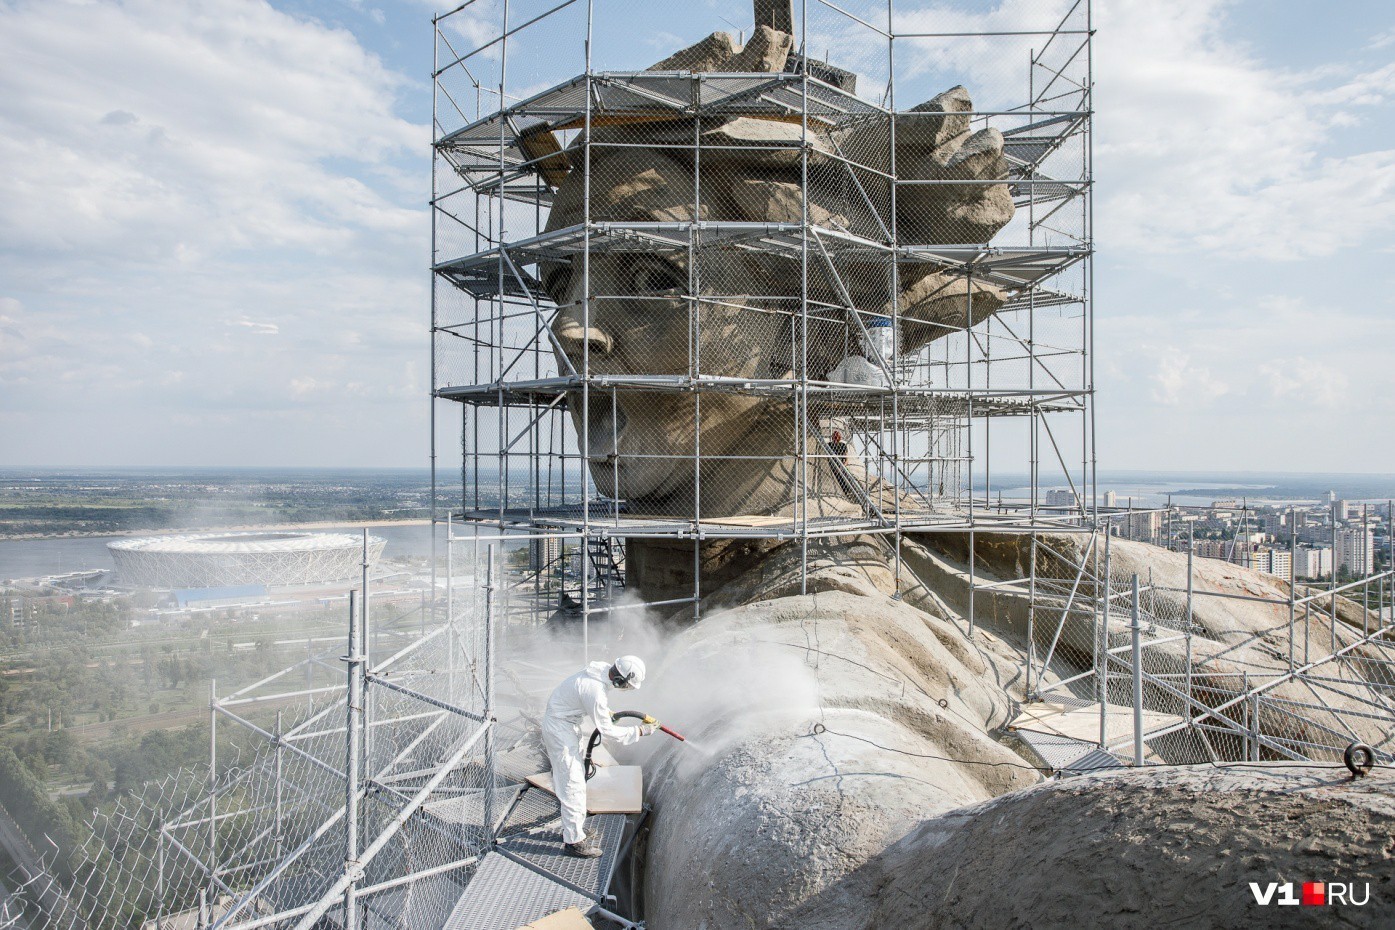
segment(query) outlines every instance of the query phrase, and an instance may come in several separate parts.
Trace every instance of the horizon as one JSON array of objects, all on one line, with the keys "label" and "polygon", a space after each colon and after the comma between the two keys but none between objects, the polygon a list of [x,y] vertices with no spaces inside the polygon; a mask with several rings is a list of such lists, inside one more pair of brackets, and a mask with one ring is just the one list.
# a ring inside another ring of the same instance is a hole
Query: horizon
[{"label": "horizon", "polygon": [[[0,118],[0,426],[12,438],[0,452],[5,467],[319,467],[327,457],[357,468],[428,467],[429,250],[430,16],[450,3],[344,4],[329,0],[206,0],[173,6],[118,0],[89,5],[28,0],[0,8],[0,53],[6,62]],[[1251,470],[1254,462],[1284,461],[1288,473],[1370,474],[1395,457],[1395,434],[1358,427],[1395,415],[1395,374],[1386,358],[1395,338],[1395,267],[1369,259],[1390,250],[1395,217],[1386,205],[1395,177],[1395,12],[1373,0],[1355,2],[1314,29],[1301,10],[1250,0],[1205,0],[1177,6],[1126,0],[1097,9],[1095,402],[1098,458],[1122,467],[1184,467],[1201,444],[1218,469]],[[604,25],[595,36],[604,60],[641,68],[694,39],[748,22],[749,0],[637,8],[624,30]],[[951,78],[984,90],[994,83],[988,63],[965,60]],[[1011,20],[1015,4],[989,1],[974,16]],[[436,424],[443,449],[458,439],[459,421],[443,415]],[[995,444],[994,470],[1026,456]],[[89,158],[95,140],[110,157]]]},{"label": "horizon", "polygon": [[[417,471],[430,475],[430,465],[303,465],[139,464],[135,465],[0,465],[0,474],[39,472],[98,472],[183,471],[244,471],[255,472],[290,471],[363,472],[372,473]],[[1098,474],[1122,475],[1133,474],[1141,475],[1212,476],[1246,475],[1272,477],[1316,477],[1395,478],[1395,472],[1375,472],[1314,470],[1296,471],[1237,468],[1149,468],[1108,466],[1096,469]],[[1016,477],[1024,476],[1029,473],[995,469],[993,475]]]}]

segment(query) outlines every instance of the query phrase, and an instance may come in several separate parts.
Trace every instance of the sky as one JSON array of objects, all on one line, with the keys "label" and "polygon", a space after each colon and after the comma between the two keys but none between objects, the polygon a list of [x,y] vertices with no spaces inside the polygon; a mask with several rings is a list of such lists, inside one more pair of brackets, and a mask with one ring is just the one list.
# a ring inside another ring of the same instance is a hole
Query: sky
[{"label": "sky", "polygon": [[[424,466],[428,457],[429,165],[432,3],[329,0],[0,0],[0,466],[237,465]],[[1096,0],[1096,351],[1098,454],[1103,468],[1391,472],[1395,393],[1395,8],[1384,2],[1282,0]],[[644,25],[615,15],[597,27],[596,46],[641,65],[715,29],[748,28],[742,0],[696,0],[662,8],[647,0]],[[998,24],[1058,0],[924,0],[897,5],[909,15],[954,6],[958,15]],[[971,79],[993,63],[966,63]]]}]

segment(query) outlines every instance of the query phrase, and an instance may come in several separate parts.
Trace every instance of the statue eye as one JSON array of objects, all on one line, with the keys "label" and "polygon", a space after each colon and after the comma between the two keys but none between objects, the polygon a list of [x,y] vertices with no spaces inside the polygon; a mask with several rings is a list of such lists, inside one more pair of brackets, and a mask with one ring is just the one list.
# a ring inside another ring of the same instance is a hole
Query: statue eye
[{"label": "statue eye", "polygon": [[637,264],[631,273],[630,288],[631,292],[637,294],[658,294],[680,290],[686,283],[686,277],[674,266],[658,260],[644,260]]}]

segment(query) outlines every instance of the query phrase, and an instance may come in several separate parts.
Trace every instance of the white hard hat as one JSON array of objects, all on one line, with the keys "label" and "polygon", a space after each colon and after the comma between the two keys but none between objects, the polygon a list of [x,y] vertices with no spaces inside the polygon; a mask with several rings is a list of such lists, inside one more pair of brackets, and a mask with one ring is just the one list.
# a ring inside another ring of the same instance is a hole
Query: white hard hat
[{"label": "white hard hat", "polygon": [[638,689],[642,686],[646,673],[645,663],[638,656],[626,655],[617,659],[612,667],[611,674],[612,683],[618,688],[631,689]]}]

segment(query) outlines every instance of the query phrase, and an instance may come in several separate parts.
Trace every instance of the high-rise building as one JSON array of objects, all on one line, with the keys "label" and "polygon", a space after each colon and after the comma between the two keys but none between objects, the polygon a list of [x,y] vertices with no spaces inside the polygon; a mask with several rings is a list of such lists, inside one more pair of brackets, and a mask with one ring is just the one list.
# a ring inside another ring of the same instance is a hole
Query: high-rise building
[{"label": "high-rise building", "polygon": [[1113,508],[1117,506],[1117,495],[1115,491],[1111,490],[1108,490],[1103,493],[1103,506],[1109,508]]},{"label": "high-rise building", "polygon": [[1315,579],[1329,576],[1332,570],[1332,550],[1328,547],[1300,547],[1293,552],[1294,567],[1295,577]]},{"label": "high-rise building", "polygon": [[1291,561],[1290,553],[1285,550],[1264,547],[1253,551],[1248,551],[1238,560],[1240,564],[1245,565],[1257,571],[1281,577],[1288,577]]},{"label": "high-rise building", "polygon": [[1332,528],[1328,525],[1310,523],[1298,533],[1299,541],[1321,548],[1330,547],[1332,540]]},{"label": "high-rise building", "polygon": [[1374,570],[1374,534],[1369,528],[1353,527],[1339,530],[1336,535],[1337,549],[1335,560],[1339,568],[1359,577],[1372,574]]},{"label": "high-rise building", "polygon": [[562,553],[562,539],[554,537],[529,540],[529,572],[539,572],[555,566]]},{"label": "high-rise building", "polygon": [[1231,544],[1229,540],[1217,539],[1196,539],[1193,544],[1193,551],[1197,557],[1216,559],[1224,559],[1228,556]]},{"label": "high-rise building", "polygon": [[1161,533],[1163,518],[1162,512],[1157,511],[1147,511],[1128,514],[1126,522],[1126,536],[1130,539],[1148,542],[1156,542]]}]

